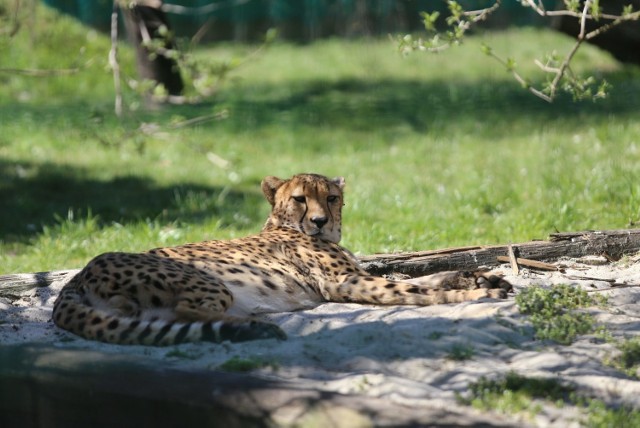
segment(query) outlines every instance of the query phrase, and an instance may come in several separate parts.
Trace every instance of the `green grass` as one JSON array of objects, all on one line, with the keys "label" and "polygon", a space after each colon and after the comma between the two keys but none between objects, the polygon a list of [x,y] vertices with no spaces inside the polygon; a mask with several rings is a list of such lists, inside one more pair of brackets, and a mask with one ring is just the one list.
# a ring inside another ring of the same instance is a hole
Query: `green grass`
[{"label": "green grass", "polygon": [[480,410],[491,411],[506,414],[526,413],[531,417],[538,413],[541,408],[539,400],[544,400],[557,403],[567,402],[574,391],[573,387],[562,385],[557,379],[533,378],[523,376],[511,371],[502,378],[492,380],[483,378],[469,385],[468,391],[465,397],[457,397],[462,404],[470,405]]},{"label": "green grass", "polygon": [[[640,122],[636,121],[640,102],[639,70],[622,68],[604,54],[588,46],[578,56],[575,70],[606,77],[614,85],[611,97],[603,102],[574,104],[568,97],[549,105],[523,91],[507,74],[478,50],[483,39],[538,77],[531,59],[554,49],[564,51],[571,41],[551,32],[526,29],[481,35],[442,55],[401,57],[388,39],[352,41],[326,40],[306,45],[277,43],[235,71],[211,101],[197,105],[130,111],[119,121],[112,113],[112,77],[106,66],[109,38],[42,9],[32,36],[24,28],[13,39],[0,41],[0,63],[15,68],[69,68],[81,64],[82,70],[72,76],[32,77],[0,71],[0,273],[79,267],[96,254],[108,250],[135,250],[207,239],[237,237],[258,231],[269,210],[259,191],[260,180],[267,175],[289,176],[300,171],[346,176],[347,184],[343,244],[357,253],[425,249],[459,245],[517,242],[543,237],[557,230],[621,228],[640,219]],[[229,44],[197,51],[204,58],[226,61],[249,54],[255,47]],[[182,119],[211,114],[227,109],[229,118],[178,129],[169,125]],[[131,50],[121,44],[121,64],[126,77],[135,76]],[[124,94],[127,107],[138,103],[131,91]],[[159,132],[140,132],[142,124],[159,126]],[[211,162],[215,155],[229,163]]]},{"label": "green grass", "polygon": [[472,359],[475,354],[475,350],[472,346],[467,344],[457,343],[452,346],[447,354],[447,358],[454,361],[463,361],[467,360]]},{"label": "green grass", "polygon": [[595,400],[590,403],[588,417],[585,426],[591,428],[609,428],[613,427],[630,428],[640,426],[640,411],[634,408],[623,406],[616,408],[609,407],[601,401]]},{"label": "green grass", "polygon": [[561,344],[568,345],[572,343],[578,335],[590,333],[595,331],[595,321],[592,315],[576,310],[604,303],[604,299],[597,299],[592,297],[585,291],[577,287],[566,285],[559,285],[548,289],[533,287],[524,289],[517,295],[515,300],[520,312],[529,316],[534,328],[536,337],[541,340],[552,340]]},{"label": "green grass", "polygon": [[238,372],[242,373],[251,371],[266,367],[270,367],[276,371],[279,365],[275,362],[271,361],[266,361],[262,359],[258,358],[253,358],[245,359],[235,356],[218,366],[220,370],[231,372]]},{"label": "green grass", "polygon": [[640,338],[636,337],[621,340],[614,343],[621,353],[607,363],[614,367],[632,377],[638,378],[638,371],[640,367]]},{"label": "green grass", "polygon": [[573,386],[560,383],[557,379],[526,377],[511,371],[502,378],[494,379],[481,378],[479,381],[469,384],[467,394],[458,396],[459,403],[472,406],[480,410],[506,414],[524,414],[532,418],[541,411],[543,402],[560,408],[566,405],[573,405],[585,409],[585,416],[580,426],[596,428],[615,427],[634,427],[640,425],[640,412],[636,409],[624,406],[612,407],[599,400],[587,398],[577,394]]}]

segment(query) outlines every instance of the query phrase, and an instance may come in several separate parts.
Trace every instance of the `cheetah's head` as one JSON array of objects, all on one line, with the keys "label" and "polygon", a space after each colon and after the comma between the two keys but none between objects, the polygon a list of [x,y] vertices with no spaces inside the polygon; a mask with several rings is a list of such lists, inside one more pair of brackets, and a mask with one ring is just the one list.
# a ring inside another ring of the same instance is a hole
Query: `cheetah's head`
[{"label": "cheetah's head", "polygon": [[263,230],[272,227],[285,227],[297,230],[305,234],[330,242],[338,243],[341,238],[341,212],[343,204],[343,198],[344,178],[340,177],[332,179],[317,174],[298,174],[287,180],[271,176],[266,177],[262,182],[262,191],[273,208]]}]

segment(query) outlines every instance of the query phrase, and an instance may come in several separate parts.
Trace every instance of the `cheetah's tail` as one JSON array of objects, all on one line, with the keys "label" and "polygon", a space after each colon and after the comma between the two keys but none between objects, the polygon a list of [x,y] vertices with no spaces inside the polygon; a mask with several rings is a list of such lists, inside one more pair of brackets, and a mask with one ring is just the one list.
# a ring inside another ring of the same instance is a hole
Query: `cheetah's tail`
[{"label": "cheetah's tail", "polygon": [[206,341],[219,343],[225,341],[237,342],[273,338],[281,340],[286,339],[286,335],[277,325],[251,320],[222,320],[207,322],[181,322],[162,320],[150,321],[120,316],[84,303],[78,290],[72,287],[65,287],[54,304],[53,319],[56,325],[86,339],[96,340],[109,343],[164,346],[188,342]]}]

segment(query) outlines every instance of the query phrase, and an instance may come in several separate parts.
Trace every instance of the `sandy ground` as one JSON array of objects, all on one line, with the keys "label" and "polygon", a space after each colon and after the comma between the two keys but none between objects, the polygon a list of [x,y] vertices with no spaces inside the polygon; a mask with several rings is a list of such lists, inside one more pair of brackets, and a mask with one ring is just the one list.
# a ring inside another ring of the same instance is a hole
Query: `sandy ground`
[{"label": "sandy ground", "polygon": [[[167,348],[110,345],[83,340],[56,328],[50,320],[52,304],[65,281],[61,280],[48,287],[29,290],[11,298],[0,298],[0,342],[2,346],[29,343],[47,344],[64,349],[96,350],[108,354],[125,354],[156,363],[160,366],[193,370],[212,370],[232,358],[259,359],[270,364],[254,372],[255,376],[320,390],[383,400],[391,406],[371,421],[376,424],[402,423],[404,415],[394,411],[394,405],[403,406],[414,417],[427,409],[452,412],[473,421],[490,420],[498,424],[525,426],[579,426],[585,411],[569,405],[561,407],[545,404],[537,414],[502,415],[481,413],[456,401],[456,394],[465,395],[468,385],[483,376],[492,378],[513,371],[525,376],[550,377],[577,386],[581,394],[603,400],[611,406],[626,404],[640,409],[640,381],[623,374],[603,363],[618,352],[614,346],[590,335],[581,337],[569,347],[535,340],[527,318],[519,314],[513,296],[501,301],[493,300],[427,307],[383,307],[349,304],[324,304],[312,310],[282,314],[272,314],[266,318],[280,325],[290,338],[285,341],[266,340],[239,344],[188,344]],[[571,260],[559,261],[565,272],[542,273],[524,270],[518,276],[506,275],[517,291],[525,287],[569,283],[608,297],[609,305],[604,309],[590,309],[597,321],[611,331],[614,337],[622,338],[640,334],[640,260],[629,258],[622,262],[600,265]],[[463,361],[453,361],[449,356],[453,347],[462,345],[473,348],[473,358]],[[270,416],[276,424],[298,423],[296,412],[283,410]],[[509,266],[504,266],[502,271],[509,274]]]}]

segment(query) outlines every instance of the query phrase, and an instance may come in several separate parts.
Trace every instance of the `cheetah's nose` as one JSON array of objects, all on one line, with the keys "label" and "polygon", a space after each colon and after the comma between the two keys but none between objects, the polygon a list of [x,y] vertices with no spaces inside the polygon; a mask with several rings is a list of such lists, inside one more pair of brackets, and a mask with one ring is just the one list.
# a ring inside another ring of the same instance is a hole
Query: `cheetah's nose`
[{"label": "cheetah's nose", "polygon": [[320,230],[328,221],[327,217],[321,216],[323,217],[317,216],[315,216],[310,219]]}]

